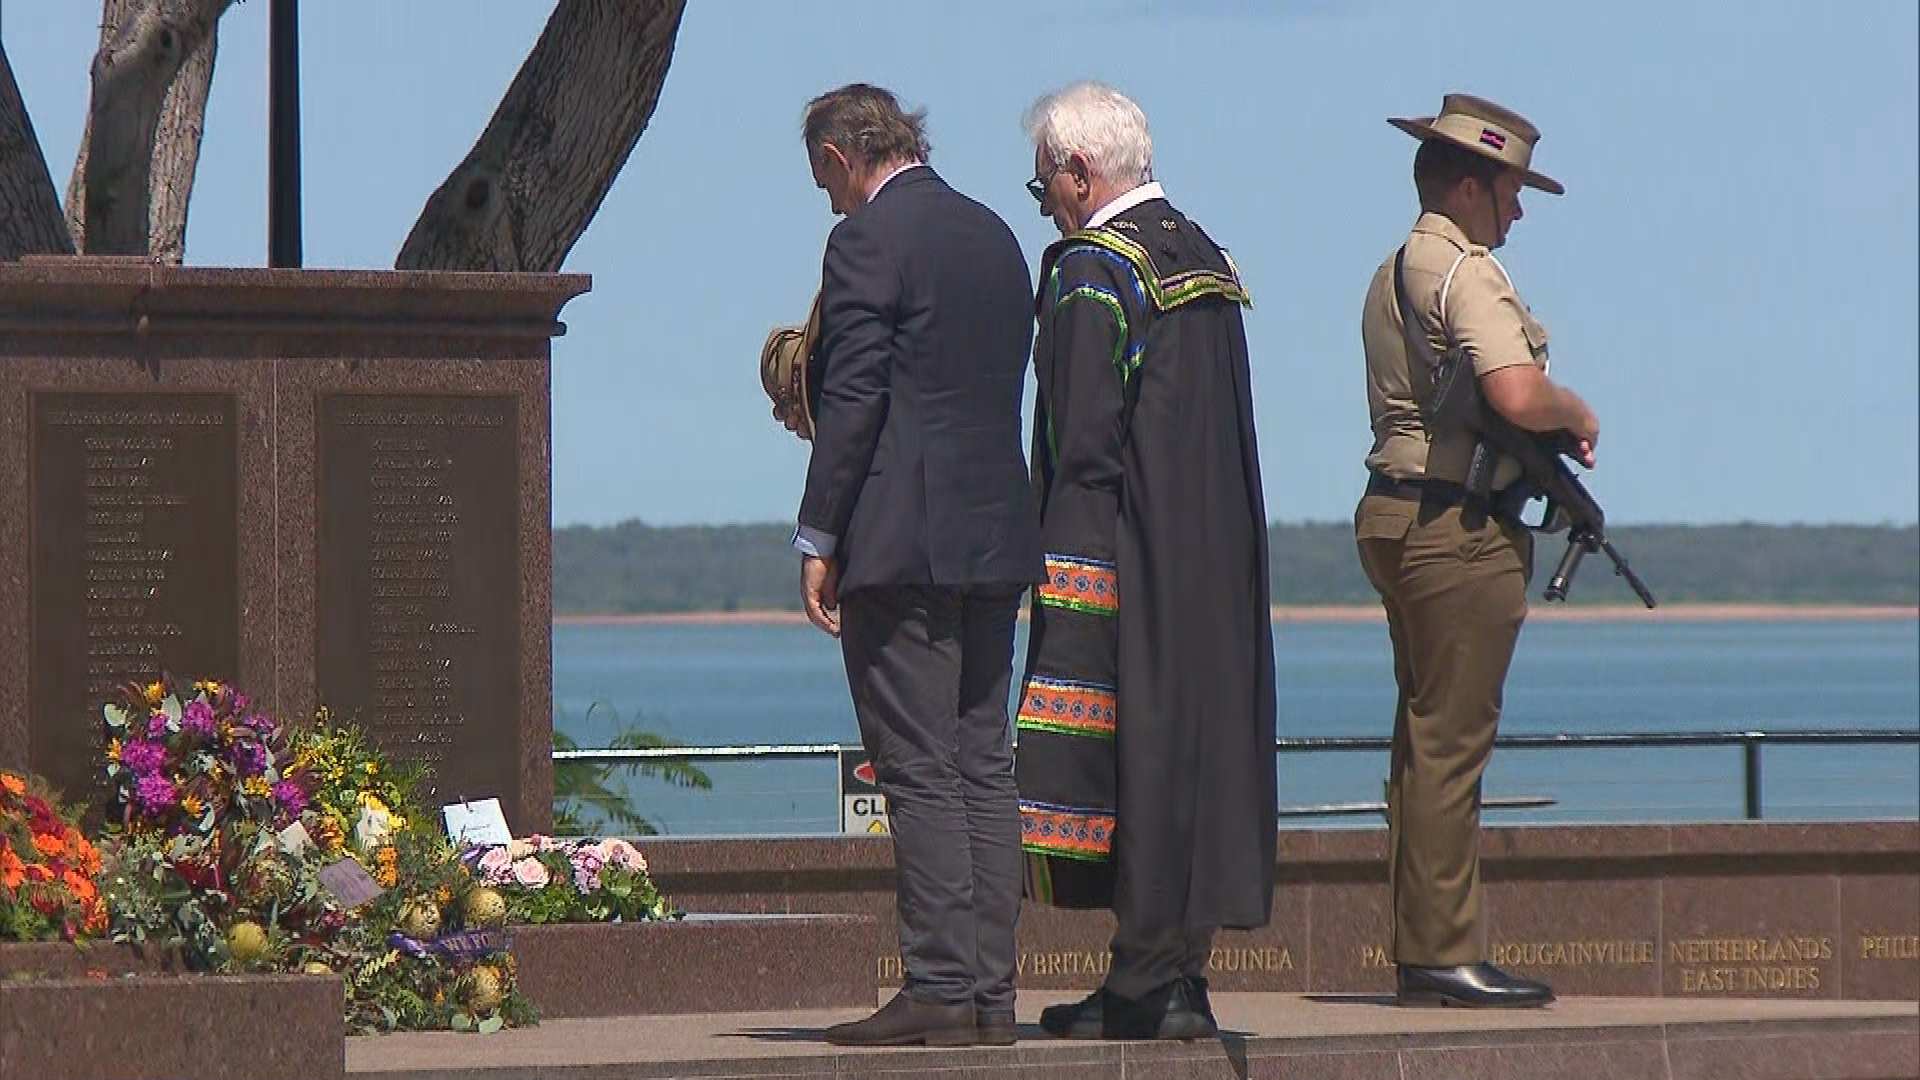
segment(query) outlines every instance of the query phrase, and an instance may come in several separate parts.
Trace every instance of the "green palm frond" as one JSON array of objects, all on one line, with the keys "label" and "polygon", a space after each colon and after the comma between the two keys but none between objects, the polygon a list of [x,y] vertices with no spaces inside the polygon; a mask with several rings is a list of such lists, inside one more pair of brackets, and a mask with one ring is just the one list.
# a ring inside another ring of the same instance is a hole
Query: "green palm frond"
[{"label": "green palm frond", "polygon": [[[681,788],[711,790],[712,782],[704,771],[684,761],[648,760],[632,764],[566,761],[554,763],[554,832],[576,836],[611,826],[617,831],[641,835],[657,835],[660,830],[656,823],[635,808],[626,780],[632,774],[654,778]],[[639,727],[637,721],[623,724],[614,713],[615,733],[608,742],[609,749],[644,749],[673,745],[667,738]],[[557,722],[553,734],[554,750],[579,750],[578,742],[560,730]],[[599,708],[614,709],[604,702],[596,701],[586,712],[589,719]]]}]

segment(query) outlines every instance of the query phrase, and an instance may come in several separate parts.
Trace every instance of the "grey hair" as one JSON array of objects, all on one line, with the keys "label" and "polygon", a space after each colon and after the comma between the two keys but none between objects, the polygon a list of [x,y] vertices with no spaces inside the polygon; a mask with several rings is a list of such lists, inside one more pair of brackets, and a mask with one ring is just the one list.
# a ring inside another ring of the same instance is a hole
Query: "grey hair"
[{"label": "grey hair", "polygon": [[1039,98],[1028,110],[1022,123],[1027,133],[1055,165],[1063,165],[1074,152],[1084,156],[1095,174],[1114,183],[1137,184],[1153,180],[1152,143],[1145,115],[1135,103],[1111,87],[1095,82],[1079,82]]}]

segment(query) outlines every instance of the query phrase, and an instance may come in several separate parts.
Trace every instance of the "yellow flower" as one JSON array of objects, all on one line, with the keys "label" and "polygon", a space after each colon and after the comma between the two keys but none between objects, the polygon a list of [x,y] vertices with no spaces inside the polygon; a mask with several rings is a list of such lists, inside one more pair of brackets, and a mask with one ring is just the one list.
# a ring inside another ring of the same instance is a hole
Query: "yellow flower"
[{"label": "yellow flower", "polygon": [[392,845],[383,845],[376,851],[376,860],[377,870],[374,876],[378,884],[390,888],[397,884],[397,852]]},{"label": "yellow flower", "polygon": [[164,689],[161,682],[155,681],[145,687],[143,693],[149,704],[157,705],[162,699],[164,695]]},{"label": "yellow flower", "polygon": [[109,741],[106,751],[106,755],[109,762],[119,763],[121,755],[121,742],[116,738]]},{"label": "yellow flower", "polygon": [[363,766],[365,772],[370,777],[377,773],[377,763],[368,760]]},{"label": "yellow flower", "polygon": [[271,790],[264,777],[260,776],[250,776],[242,783],[241,790],[244,795],[263,798],[271,795]]},{"label": "yellow flower", "polygon": [[209,693],[218,693],[221,688],[221,684],[215,680],[196,680],[193,684],[194,690]]},{"label": "yellow flower", "polygon": [[198,815],[202,810],[204,805],[201,799],[193,794],[187,794],[181,797],[181,807],[188,815]]},{"label": "yellow flower", "polygon": [[391,816],[391,812],[379,798],[378,796],[370,792],[363,792],[360,797],[361,803],[366,806],[385,816]]},{"label": "yellow flower", "polygon": [[318,821],[315,831],[315,838],[323,849],[330,852],[339,850],[344,844],[344,831],[339,821],[329,813]]}]

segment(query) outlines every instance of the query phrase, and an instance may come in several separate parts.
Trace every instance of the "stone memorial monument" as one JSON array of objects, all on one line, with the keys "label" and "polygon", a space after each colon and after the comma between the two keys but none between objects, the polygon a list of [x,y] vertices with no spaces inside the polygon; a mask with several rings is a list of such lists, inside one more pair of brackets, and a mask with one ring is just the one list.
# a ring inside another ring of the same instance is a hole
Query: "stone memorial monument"
[{"label": "stone memorial monument", "polygon": [[40,772],[74,799],[94,795],[101,697],[116,686],[157,676],[230,679],[280,720],[306,718],[325,705],[337,721],[356,721],[396,756],[428,762],[435,801],[498,796],[516,833],[548,828],[551,818],[550,338],[565,331],[557,312],[590,285],[585,275],[178,268],[140,258],[44,257],[0,266],[0,487],[12,501],[0,524],[0,677],[13,689],[0,704],[0,765]]}]

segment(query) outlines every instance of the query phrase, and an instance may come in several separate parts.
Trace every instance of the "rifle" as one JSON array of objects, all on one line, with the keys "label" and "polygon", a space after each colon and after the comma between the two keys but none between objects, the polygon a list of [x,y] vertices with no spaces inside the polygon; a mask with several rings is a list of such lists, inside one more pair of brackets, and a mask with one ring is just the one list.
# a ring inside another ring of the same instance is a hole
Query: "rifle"
[{"label": "rifle", "polygon": [[[1404,281],[1404,246],[1394,260],[1394,283],[1410,358],[1422,358],[1426,363],[1413,365],[1420,411],[1428,432],[1466,428],[1477,435],[1464,487],[1490,506],[1493,475],[1500,455],[1514,459],[1524,474],[1512,489],[1516,508],[1536,498],[1546,498],[1546,510],[1539,525],[1521,524],[1536,532],[1554,532],[1570,528],[1568,547],[1544,592],[1548,602],[1564,602],[1580,562],[1587,554],[1602,551],[1648,609],[1656,607],[1655,598],[1605,535],[1604,512],[1564,460],[1577,454],[1577,440],[1565,430],[1539,434],[1518,427],[1482,399],[1470,363],[1456,343],[1444,354],[1437,354],[1425,334],[1422,317],[1409,298]],[[1443,303],[1447,285],[1466,255],[1459,256],[1440,287]],[[1425,375],[1428,385],[1420,389],[1419,378]]]},{"label": "rifle", "polygon": [[1543,497],[1547,504],[1540,524],[1527,526],[1542,533],[1569,529],[1568,545],[1543,595],[1548,602],[1564,602],[1581,560],[1589,553],[1603,553],[1649,610],[1656,606],[1655,597],[1605,535],[1604,513],[1566,461],[1577,453],[1578,440],[1565,430],[1539,434],[1518,427],[1482,400],[1470,426],[1479,437],[1475,443],[1465,485],[1469,491],[1487,500],[1498,456],[1511,457],[1522,470],[1519,504]]}]

